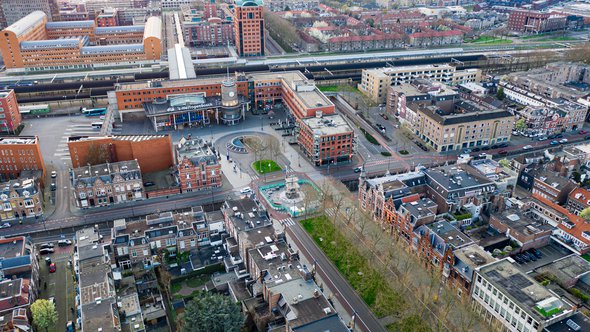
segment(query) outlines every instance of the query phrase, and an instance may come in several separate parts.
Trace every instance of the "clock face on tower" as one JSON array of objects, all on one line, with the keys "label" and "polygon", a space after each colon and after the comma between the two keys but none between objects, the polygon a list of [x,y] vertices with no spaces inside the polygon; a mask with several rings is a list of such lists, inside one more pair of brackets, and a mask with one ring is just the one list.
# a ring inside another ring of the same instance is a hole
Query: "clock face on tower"
[{"label": "clock face on tower", "polygon": [[231,91],[228,93],[229,97],[234,97],[235,93],[232,91]]}]

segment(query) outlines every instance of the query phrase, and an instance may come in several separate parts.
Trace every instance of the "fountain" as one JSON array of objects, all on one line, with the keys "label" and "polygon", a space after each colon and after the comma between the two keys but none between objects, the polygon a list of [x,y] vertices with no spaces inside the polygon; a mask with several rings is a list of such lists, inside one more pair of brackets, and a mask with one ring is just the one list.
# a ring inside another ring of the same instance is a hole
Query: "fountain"
[{"label": "fountain", "polygon": [[287,167],[285,180],[280,182],[266,185],[260,187],[260,191],[265,200],[269,203],[272,208],[278,211],[283,211],[287,212],[294,217],[301,215],[306,211],[311,211],[316,210],[319,206],[320,191],[312,182],[304,179],[300,179]]}]

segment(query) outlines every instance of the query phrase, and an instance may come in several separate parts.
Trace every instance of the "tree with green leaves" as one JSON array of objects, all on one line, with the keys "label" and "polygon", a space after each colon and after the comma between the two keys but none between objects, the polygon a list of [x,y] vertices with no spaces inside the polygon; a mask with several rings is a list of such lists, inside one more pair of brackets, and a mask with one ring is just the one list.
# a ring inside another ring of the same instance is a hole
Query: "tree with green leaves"
[{"label": "tree with green leaves", "polygon": [[527,126],[525,121],[526,120],[522,118],[518,120],[517,120],[515,124],[515,129],[522,132],[522,131],[526,130]]},{"label": "tree with green leaves", "polygon": [[504,100],[505,96],[505,93],[503,87],[499,87],[497,91],[496,97],[500,100]]},{"label": "tree with green leaves", "polygon": [[58,317],[56,309],[54,304],[45,299],[37,299],[31,306],[31,310],[33,318],[33,322],[39,329],[43,329],[46,331],[48,331],[50,327],[55,327]]},{"label": "tree with green leaves", "polygon": [[590,221],[590,207],[587,207],[581,211],[579,216],[588,221]]},{"label": "tree with green leaves", "polygon": [[193,300],[188,303],[183,314],[181,332],[239,332],[243,324],[244,320],[238,304],[232,301],[229,297],[217,294],[206,292],[201,292],[195,296]]}]

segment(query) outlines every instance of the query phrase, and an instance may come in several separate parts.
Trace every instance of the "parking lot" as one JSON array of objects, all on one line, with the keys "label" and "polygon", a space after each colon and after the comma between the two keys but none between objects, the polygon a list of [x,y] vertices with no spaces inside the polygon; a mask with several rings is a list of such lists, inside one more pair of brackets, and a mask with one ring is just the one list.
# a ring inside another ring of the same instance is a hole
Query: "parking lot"
[{"label": "parking lot", "polygon": [[529,272],[541,266],[546,265],[566,256],[570,255],[572,252],[567,249],[556,243],[551,243],[546,246],[538,249],[543,255],[535,261],[532,261],[520,263],[515,263],[524,273]]},{"label": "parking lot", "polygon": [[[52,296],[55,300],[55,304],[58,315],[58,320],[53,330],[58,331],[65,330],[66,323],[70,320],[76,320],[72,308],[75,308],[75,277],[73,271],[68,263],[72,258],[74,245],[63,247],[59,247],[56,242],[54,248],[55,252],[51,254],[39,256],[40,295],[40,298],[48,299]],[[53,274],[49,272],[49,265],[45,260],[46,257],[51,258],[51,262],[56,264],[56,270]]]}]

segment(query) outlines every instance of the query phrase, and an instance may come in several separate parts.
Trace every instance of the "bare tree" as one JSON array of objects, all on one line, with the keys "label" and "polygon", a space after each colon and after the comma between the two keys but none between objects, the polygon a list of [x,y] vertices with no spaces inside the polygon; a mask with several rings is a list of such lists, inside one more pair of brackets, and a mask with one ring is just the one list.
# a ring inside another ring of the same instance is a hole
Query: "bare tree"
[{"label": "bare tree", "polygon": [[103,163],[111,162],[107,146],[103,144],[90,143],[88,147],[88,151],[86,160],[87,164],[92,165],[105,164]]}]

